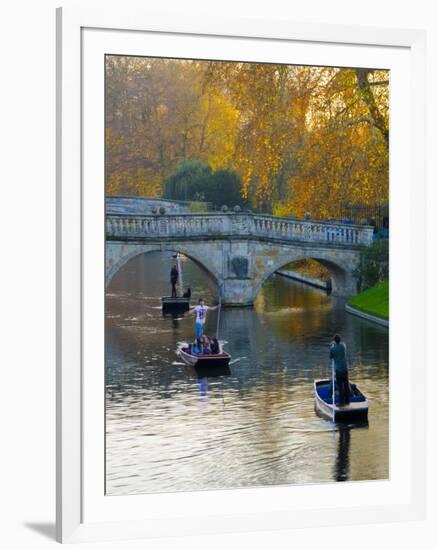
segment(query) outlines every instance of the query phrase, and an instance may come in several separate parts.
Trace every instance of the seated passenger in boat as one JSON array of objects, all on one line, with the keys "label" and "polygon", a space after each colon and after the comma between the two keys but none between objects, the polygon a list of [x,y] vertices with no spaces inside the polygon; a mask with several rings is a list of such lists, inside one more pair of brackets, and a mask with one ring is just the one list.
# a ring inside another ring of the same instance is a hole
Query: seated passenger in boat
[{"label": "seated passenger in boat", "polygon": [[211,340],[208,336],[204,335],[203,337],[202,335],[203,353],[206,354],[211,354]]},{"label": "seated passenger in boat", "polygon": [[187,289],[183,294],[183,298],[187,298],[190,299],[191,297],[191,290],[192,289],[188,288]]},{"label": "seated passenger in boat", "polygon": [[214,354],[219,354],[220,352],[220,347],[217,338],[213,338],[211,342],[211,353]]}]

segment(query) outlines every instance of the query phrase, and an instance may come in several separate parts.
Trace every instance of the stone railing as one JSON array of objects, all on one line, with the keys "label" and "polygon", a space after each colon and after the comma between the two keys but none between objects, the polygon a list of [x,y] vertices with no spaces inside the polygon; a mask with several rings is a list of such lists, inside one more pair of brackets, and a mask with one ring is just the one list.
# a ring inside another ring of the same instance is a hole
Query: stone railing
[{"label": "stone railing", "polygon": [[216,213],[201,213],[197,214],[149,215],[106,215],[106,234],[109,239],[131,240],[182,239],[245,237],[249,237],[275,241],[327,243],[346,246],[365,246],[370,244],[372,240],[373,228],[369,226],[349,225],[338,223],[301,220],[246,213],[234,213],[230,214]]},{"label": "stone railing", "polygon": [[165,214],[169,215],[190,213],[193,212],[192,207],[197,206],[199,212],[206,212],[211,207],[210,203],[194,201],[179,201],[160,198],[137,196],[111,196],[106,196],[106,202],[105,207],[107,215],[150,215],[159,214],[162,208]]}]

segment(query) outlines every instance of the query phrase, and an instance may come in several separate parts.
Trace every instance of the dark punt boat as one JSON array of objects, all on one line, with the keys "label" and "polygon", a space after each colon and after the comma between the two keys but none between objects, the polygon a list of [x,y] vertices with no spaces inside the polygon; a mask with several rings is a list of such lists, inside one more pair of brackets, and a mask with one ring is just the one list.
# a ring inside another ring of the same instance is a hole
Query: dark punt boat
[{"label": "dark punt boat", "polygon": [[333,405],[331,379],[314,380],[315,402],[315,408],[317,413],[321,416],[330,420],[341,422],[345,421],[366,420],[368,413],[368,400],[355,384],[350,384],[351,388],[350,405],[339,406],[335,401]]},{"label": "dark punt boat", "polygon": [[161,297],[162,309],[163,314],[179,314],[184,313],[190,309],[190,299],[183,297],[173,297],[167,296],[169,297]]}]

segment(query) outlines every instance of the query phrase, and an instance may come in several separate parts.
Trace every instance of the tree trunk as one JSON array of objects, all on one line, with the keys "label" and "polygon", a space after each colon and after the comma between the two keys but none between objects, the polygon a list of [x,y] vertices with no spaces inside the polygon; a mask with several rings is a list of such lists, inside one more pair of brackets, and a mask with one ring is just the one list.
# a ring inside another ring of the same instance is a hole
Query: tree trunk
[{"label": "tree trunk", "polygon": [[356,68],[355,71],[361,96],[368,109],[374,125],[382,134],[388,147],[389,139],[389,131],[388,126],[383,116],[379,110],[368,79],[368,76],[371,70],[362,68]]}]

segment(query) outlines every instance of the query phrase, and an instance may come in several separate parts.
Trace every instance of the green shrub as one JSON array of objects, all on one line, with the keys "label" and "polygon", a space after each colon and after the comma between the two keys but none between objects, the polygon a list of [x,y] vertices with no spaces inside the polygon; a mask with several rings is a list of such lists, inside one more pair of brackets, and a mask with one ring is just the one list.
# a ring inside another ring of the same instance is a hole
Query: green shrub
[{"label": "green shrub", "polygon": [[231,208],[237,205],[242,206],[246,203],[245,202],[241,194],[242,181],[239,175],[235,172],[223,169],[219,169],[213,173],[208,190],[205,191],[206,200],[216,206],[220,206],[226,204]]},{"label": "green shrub", "polygon": [[242,206],[246,203],[241,195],[241,190],[242,184],[240,176],[235,172],[223,169],[218,169],[213,173],[209,165],[199,160],[185,160],[181,162],[173,173],[165,179],[163,196],[168,199],[211,203],[217,207],[227,203],[231,208],[237,205]]},{"label": "green shrub", "polygon": [[205,190],[208,186],[211,179],[212,170],[208,164],[198,160],[183,160],[172,174],[164,180],[164,191],[163,196],[168,199],[188,201],[192,200],[197,201],[205,201]]},{"label": "green shrub", "polygon": [[378,239],[373,241],[371,245],[362,251],[360,255],[360,264],[354,272],[355,277],[357,278],[359,291],[362,291],[374,286],[379,282],[388,279],[389,273],[389,243],[388,239]]}]

